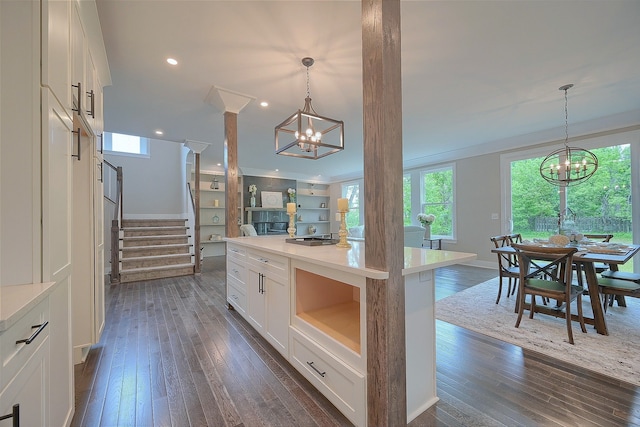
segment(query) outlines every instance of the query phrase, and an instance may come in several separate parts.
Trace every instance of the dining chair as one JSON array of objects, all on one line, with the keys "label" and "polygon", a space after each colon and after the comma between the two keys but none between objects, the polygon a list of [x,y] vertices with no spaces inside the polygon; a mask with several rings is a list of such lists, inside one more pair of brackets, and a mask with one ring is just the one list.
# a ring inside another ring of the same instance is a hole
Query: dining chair
[{"label": "dining chair", "polygon": [[423,241],[425,234],[425,228],[418,226],[404,226],[404,247],[413,247],[422,248]]},{"label": "dining chair", "polygon": [[244,224],[240,226],[240,231],[243,237],[244,236],[257,236],[257,233],[255,227],[251,224]]},{"label": "dining chair", "polygon": [[[511,295],[515,292],[519,275],[519,268],[515,254],[510,254],[498,253],[499,287],[496,303],[498,305],[501,296],[503,285],[503,279],[508,279],[507,297]],[[496,248],[510,246],[514,240],[518,240],[518,236],[520,236],[519,242],[521,242],[521,236],[513,234],[514,235],[502,235],[491,237],[490,239],[494,244]]]},{"label": "dining chair", "polygon": [[[605,243],[609,242],[614,236],[611,234],[583,234],[583,237],[600,242]],[[581,264],[574,265],[577,281],[579,285],[586,289],[585,290],[584,294],[588,296],[588,290],[584,285],[585,281],[583,277],[583,269]],[[609,265],[602,263],[594,263],[594,268],[597,274],[600,274],[610,269]]]},{"label": "dining chair", "polygon": [[[611,234],[584,234],[583,236],[586,238],[604,243],[610,242],[610,241],[614,236]],[[601,273],[609,269],[609,265],[604,263],[595,263],[594,266],[597,274]]]},{"label": "dining chair", "polygon": [[[577,313],[582,332],[587,333],[583,317],[582,302],[583,287],[572,285],[573,271],[573,254],[577,252],[577,248],[556,247],[546,247],[518,244],[511,245],[516,251],[520,271],[518,295],[518,316],[515,327],[519,327],[526,305],[525,300],[527,295],[530,295],[529,310],[529,318],[533,319],[536,308],[536,296],[557,300],[557,304],[554,316],[559,318],[558,313],[564,308],[569,344],[574,344],[572,328],[571,303],[575,300],[577,304]],[[529,268],[533,265],[539,265],[539,267]]]},{"label": "dining chair", "polygon": [[625,296],[640,298],[640,285],[638,282],[627,280],[602,277],[598,279],[598,284],[600,295],[602,295],[603,307],[605,314],[608,306],[613,304],[614,297],[619,296]]}]

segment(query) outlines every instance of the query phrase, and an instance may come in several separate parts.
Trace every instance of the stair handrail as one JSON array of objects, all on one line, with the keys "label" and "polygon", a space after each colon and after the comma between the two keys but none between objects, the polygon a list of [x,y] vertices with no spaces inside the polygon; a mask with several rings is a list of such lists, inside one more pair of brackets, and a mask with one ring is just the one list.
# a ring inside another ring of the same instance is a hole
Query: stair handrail
[{"label": "stair handrail", "polygon": [[115,171],[116,175],[116,192],[115,201],[108,197],[115,205],[115,209],[113,217],[111,221],[111,272],[110,276],[112,284],[120,283],[120,259],[119,255],[120,251],[120,238],[119,238],[123,215],[123,168],[120,166],[115,166],[106,160],[103,160],[106,166]]}]

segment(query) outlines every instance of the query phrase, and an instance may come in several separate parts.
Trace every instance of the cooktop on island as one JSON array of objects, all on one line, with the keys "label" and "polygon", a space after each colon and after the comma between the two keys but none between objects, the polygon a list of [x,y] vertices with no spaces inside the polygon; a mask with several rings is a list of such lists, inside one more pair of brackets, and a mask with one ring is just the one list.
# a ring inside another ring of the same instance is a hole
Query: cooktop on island
[{"label": "cooktop on island", "polygon": [[301,236],[296,238],[290,238],[286,239],[286,242],[289,243],[304,245],[311,246],[328,245],[332,245],[337,243],[340,241],[337,239],[332,239],[329,237],[305,237]]}]

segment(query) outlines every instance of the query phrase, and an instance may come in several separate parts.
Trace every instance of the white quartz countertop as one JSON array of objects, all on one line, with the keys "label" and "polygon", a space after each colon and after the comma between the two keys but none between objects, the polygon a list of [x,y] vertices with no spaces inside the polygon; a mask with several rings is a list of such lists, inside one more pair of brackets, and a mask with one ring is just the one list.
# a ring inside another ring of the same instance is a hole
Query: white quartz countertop
[{"label": "white quartz countertop", "polygon": [[[365,267],[365,241],[352,241],[350,249],[340,248],[333,245],[309,246],[285,242],[288,236],[266,236],[248,237],[224,238],[228,242],[254,249],[262,250],[295,259],[302,260],[375,279],[385,279],[389,277],[388,272]],[[404,247],[404,264],[403,275],[407,275],[444,266],[467,262],[476,258],[477,254],[438,250]]]},{"label": "white quartz countertop", "polygon": [[47,297],[50,292],[54,289],[55,282],[49,282],[45,283],[38,283],[0,286],[0,333],[5,331],[40,302]]}]

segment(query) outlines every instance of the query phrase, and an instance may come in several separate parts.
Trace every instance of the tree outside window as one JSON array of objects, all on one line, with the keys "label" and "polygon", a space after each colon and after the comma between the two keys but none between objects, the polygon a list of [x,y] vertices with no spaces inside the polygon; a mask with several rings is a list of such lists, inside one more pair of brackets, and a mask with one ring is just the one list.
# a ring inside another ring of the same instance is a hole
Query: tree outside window
[{"label": "tree outside window", "polygon": [[348,199],[349,207],[349,211],[346,215],[346,225],[347,229],[360,225],[361,225],[360,198],[360,186],[359,181],[355,183],[342,184],[342,197]]},{"label": "tree outside window", "polygon": [[631,162],[629,145],[618,145],[590,150],[598,157],[599,167],[595,174],[586,182],[565,188],[558,188],[539,179],[539,168],[542,158],[525,159],[511,162],[511,200],[513,224],[513,231],[522,234],[524,238],[546,237],[558,231],[558,214],[570,212],[575,218],[575,228],[583,234],[613,234],[615,242],[631,243],[632,214],[631,209]]},{"label": "tree outside window", "polygon": [[445,238],[454,239],[454,233],[453,227],[454,221],[454,175],[452,166],[430,170],[422,172],[421,211],[423,213],[435,215],[436,219],[431,226],[431,235],[440,238]]}]

